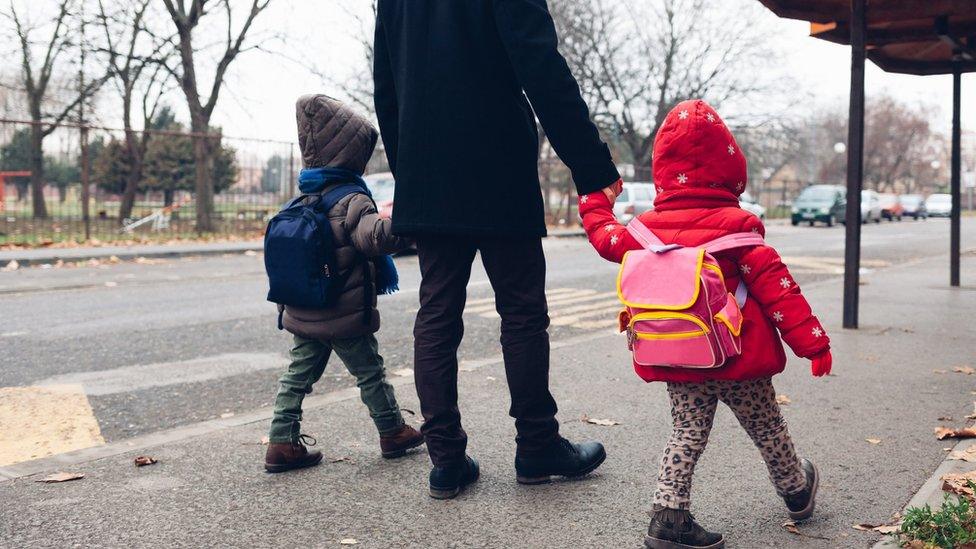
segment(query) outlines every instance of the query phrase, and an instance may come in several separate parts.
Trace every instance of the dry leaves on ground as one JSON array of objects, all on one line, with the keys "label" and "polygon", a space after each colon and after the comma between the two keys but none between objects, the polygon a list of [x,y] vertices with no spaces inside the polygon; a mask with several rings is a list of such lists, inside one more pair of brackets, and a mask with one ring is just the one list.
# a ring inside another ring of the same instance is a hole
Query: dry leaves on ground
[{"label": "dry leaves on ground", "polygon": [[853,529],[864,531],[873,531],[885,535],[894,533],[900,531],[900,524],[889,525],[866,523],[854,524]]},{"label": "dry leaves on ground", "polygon": [[786,405],[791,404],[791,400],[787,395],[783,394],[784,395],[778,395],[776,396],[776,400],[777,404],[782,405]]},{"label": "dry leaves on ground", "polygon": [[401,377],[410,377],[414,375],[414,370],[410,368],[399,368],[391,371],[392,374]]},{"label": "dry leaves on ground", "polygon": [[346,456],[342,456],[344,457],[339,457],[330,459],[329,462],[332,463],[338,463],[342,462],[355,463],[352,459]]},{"label": "dry leaves on ground", "polygon": [[976,368],[971,367],[967,366],[962,366],[953,368],[953,372],[958,373],[969,375],[976,373]]},{"label": "dry leaves on ground", "polygon": [[954,460],[966,461],[967,462],[976,463],[976,444],[970,446],[964,450],[960,451],[954,451],[950,453],[947,459]]},{"label": "dry leaves on ground", "polygon": [[882,443],[881,439],[873,438],[866,438],[868,439],[864,439],[869,443],[875,445]]},{"label": "dry leaves on ground", "polygon": [[580,418],[581,422],[602,426],[612,426],[621,425],[621,423],[617,421],[608,419],[604,419],[590,418],[588,415],[584,414]]},{"label": "dry leaves on ground", "polygon": [[948,373],[948,371],[944,369],[933,369],[933,373],[938,374],[944,374]]},{"label": "dry leaves on ground", "polygon": [[976,402],[974,402],[974,412],[966,416],[966,419],[976,419]]},{"label": "dry leaves on ground", "polygon": [[141,467],[155,464],[158,462],[155,458],[148,456],[139,456],[134,459],[134,463],[137,467]]},{"label": "dry leaves on ground", "polygon": [[354,538],[345,538],[339,541],[340,546],[341,545],[357,545],[359,542]]},{"label": "dry leaves on ground", "polygon": [[58,483],[81,479],[85,477],[85,473],[80,473],[58,472],[43,478],[35,480],[35,482],[50,483]]},{"label": "dry leaves on ground", "polygon": [[953,421],[953,417],[951,416],[941,416],[936,419],[939,421]]},{"label": "dry leaves on ground", "polygon": [[970,471],[970,472],[958,474],[948,474],[941,477],[942,483],[942,490],[948,492],[974,500],[974,493],[969,482],[976,482],[976,471]]},{"label": "dry leaves on ground", "polygon": [[788,532],[794,535],[801,536],[809,538],[825,540],[830,538],[825,537],[801,532],[794,520],[788,520],[781,525],[787,532]]},{"label": "dry leaves on ground", "polygon": [[948,438],[972,438],[976,437],[976,428],[970,427],[956,429],[945,427],[935,427],[935,434],[938,440],[942,440]]},{"label": "dry leaves on ground", "polygon": [[220,414],[220,418],[225,419],[233,417],[235,414],[232,412],[226,412]]}]

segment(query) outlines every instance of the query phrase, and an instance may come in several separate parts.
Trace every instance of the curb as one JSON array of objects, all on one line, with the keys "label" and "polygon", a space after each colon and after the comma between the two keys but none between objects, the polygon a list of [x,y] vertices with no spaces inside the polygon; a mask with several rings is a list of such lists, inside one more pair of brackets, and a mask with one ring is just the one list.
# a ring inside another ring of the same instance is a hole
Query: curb
[{"label": "curb", "polygon": [[[83,262],[95,259],[106,259],[114,256],[122,260],[134,260],[139,257],[164,258],[174,258],[192,256],[202,256],[245,253],[249,251],[259,252],[263,250],[263,241],[245,241],[221,246],[195,245],[176,246],[168,247],[164,245],[147,249],[141,249],[137,247],[117,247],[107,246],[103,248],[69,248],[49,250],[49,254],[36,253],[40,250],[29,250],[6,252],[0,252],[0,268],[14,261],[22,267],[56,263],[59,259],[66,262]],[[17,253],[25,253],[19,257]]]},{"label": "curb", "polygon": [[[959,460],[951,460],[946,458],[902,509],[902,513],[909,508],[928,505],[934,510],[940,508],[943,500],[942,482],[941,477],[947,474],[954,474],[965,473],[976,470],[976,463],[971,463]],[[896,549],[901,547],[894,536],[890,535],[873,545],[873,549]],[[971,439],[963,439],[954,446],[950,452],[963,451],[975,442]]]}]

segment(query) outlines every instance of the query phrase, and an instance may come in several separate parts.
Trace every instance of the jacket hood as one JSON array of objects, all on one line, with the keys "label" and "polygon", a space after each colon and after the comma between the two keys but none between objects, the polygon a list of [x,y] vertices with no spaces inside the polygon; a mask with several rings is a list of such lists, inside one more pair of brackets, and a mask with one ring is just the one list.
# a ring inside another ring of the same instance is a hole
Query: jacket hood
[{"label": "jacket hood", "polygon": [[681,209],[693,207],[711,207],[738,206],[738,196],[745,190],[747,183],[747,167],[746,160],[735,139],[716,111],[705,101],[697,99],[681,102],[669,112],[655,139],[653,157],[653,177],[658,192],[655,202],[655,208],[672,209]]},{"label": "jacket hood", "polygon": [[296,105],[298,136],[304,167],[309,168],[340,168],[362,175],[373,152],[378,139],[378,133],[370,120],[339,100],[320,94],[300,96]]}]

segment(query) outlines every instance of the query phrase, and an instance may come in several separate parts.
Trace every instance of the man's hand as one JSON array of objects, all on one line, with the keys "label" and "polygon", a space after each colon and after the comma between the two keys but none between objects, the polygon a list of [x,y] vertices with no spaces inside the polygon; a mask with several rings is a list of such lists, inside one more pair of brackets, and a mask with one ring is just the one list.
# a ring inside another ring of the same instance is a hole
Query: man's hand
[{"label": "man's hand", "polygon": [[618,181],[611,185],[603,189],[603,191],[612,205],[614,204],[618,196],[622,193],[623,189],[623,183],[622,179],[618,179]]}]

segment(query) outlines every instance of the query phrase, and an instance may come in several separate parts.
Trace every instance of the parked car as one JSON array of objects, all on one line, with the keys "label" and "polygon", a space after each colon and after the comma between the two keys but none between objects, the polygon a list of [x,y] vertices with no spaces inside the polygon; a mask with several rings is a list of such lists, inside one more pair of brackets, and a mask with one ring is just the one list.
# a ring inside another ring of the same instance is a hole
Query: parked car
[{"label": "parked car", "polygon": [[846,203],[845,188],[837,185],[813,185],[804,189],[797,198],[793,201],[791,221],[794,226],[798,225],[801,221],[807,222],[812,226],[817,222],[822,222],[830,226],[839,221],[843,222],[845,213]]},{"label": "parked car", "polygon": [[871,222],[880,223],[882,218],[882,208],[879,194],[873,190],[862,190],[861,201],[861,221],[866,224]]},{"label": "parked car", "polygon": [[378,173],[364,177],[365,181],[370,191],[377,206],[380,216],[384,218],[390,218],[392,214],[394,202],[395,180],[392,173]]},{"label": "parked car", "polygon": [[926,219],[928,216],[925,199],[920,195],[914,194],[907,195],[903,195],[900,197],[900,203],[903,209],[903,215],[914,218],[915,220],[922,219]]},{"label": "parked car", "polygon": [[761,205],[746,191],[741,194],[739,199],[740,207],[744,210],[748,211],[763,220],[765,219],[766,208]]},{"label": "parked car", "polygon": [[892,221],[894,220],[901,221],[903,216],[904,210],[898,195],[890,193],[879,194],[879,198],[881,206],[881,214],[883,218]]},{"label": "parked car", "polygon": [[615,202],[613,210],[616,217],[622,224],[626,224],[636,216],[648,211],[653,210],[656,191],[653,184],[644,182],[635,182],[631,183],[624,183],[622,192]]},{"label": "parked car", "polygon": [[932,217],[948,217],[951,215],[952,205],[951,195],[947,194],[932,194],[925,200],[925,205],[928,215]]}]

